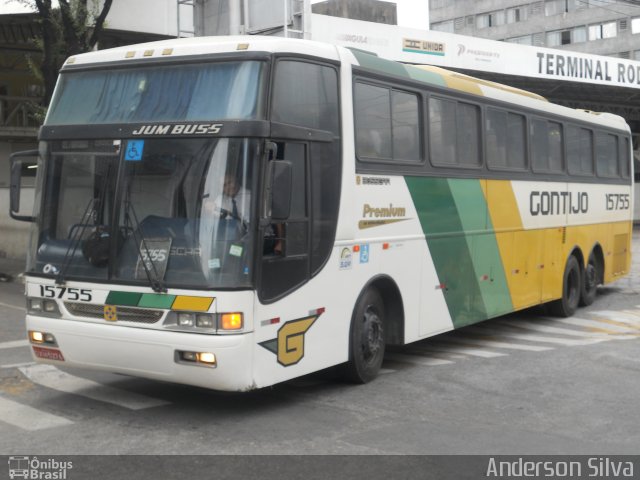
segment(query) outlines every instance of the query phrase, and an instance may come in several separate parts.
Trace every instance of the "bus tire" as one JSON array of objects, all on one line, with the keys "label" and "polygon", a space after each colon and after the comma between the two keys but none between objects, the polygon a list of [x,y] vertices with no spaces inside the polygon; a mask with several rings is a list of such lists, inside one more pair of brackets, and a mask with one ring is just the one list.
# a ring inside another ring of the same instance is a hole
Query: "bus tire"
[{"label": "bus tire", "polygon": [[598,263],[593,252],[589,256],[588,262],[584,270],[580,299],[580,306],[586,306],[591,305],[594,301],[596,296],[598,283],[600,277],[600,273],[598,270]]},{"label": "bus tire", "polygon": [[349,359],[344,368],[344,375],[347,380],[356,383],[364,384],[374,379],[378,375],[384,355],[385,347],[385,305],[377,288],[369,287],[360,297],[354,311],[351,322],[349,341]]},{"label": "bus tire", "polygon": [[582,275],[578,261],[573,254],[568,259],[565,268],[563,279],[562,296],[560,299],[550,303],[550,310],[553,315],[560,317],[569,317],[573,315],[577,309],[580,300],[582,288]]}]

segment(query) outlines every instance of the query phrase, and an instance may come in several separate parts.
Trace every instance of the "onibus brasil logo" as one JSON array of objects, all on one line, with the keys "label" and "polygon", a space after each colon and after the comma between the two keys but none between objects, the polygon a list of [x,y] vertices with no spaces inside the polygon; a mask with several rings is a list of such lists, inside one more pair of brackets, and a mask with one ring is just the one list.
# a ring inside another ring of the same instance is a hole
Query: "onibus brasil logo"
[{"label": "onibus brasil logo", "polygon": [[63,480],[67,479],[67,471],[73,468],[72,461],[60,461],[50,458],[43,460],[38,459],[38,457],[20,456],[10,456],[8,460],[9,475],[10,479],[18,478],[44,480]]}]

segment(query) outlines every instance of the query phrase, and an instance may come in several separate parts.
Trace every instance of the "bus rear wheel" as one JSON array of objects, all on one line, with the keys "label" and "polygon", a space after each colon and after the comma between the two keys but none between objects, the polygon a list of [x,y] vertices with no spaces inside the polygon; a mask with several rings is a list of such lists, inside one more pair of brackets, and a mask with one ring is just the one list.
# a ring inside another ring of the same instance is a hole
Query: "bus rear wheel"
[{"label": "bus rear wheel", "polygon": [[586,306],[591,305],[595,300],[598,283],[600,277],[600,273],[598,269],[598,264],[594,254],[592,252],[589,257],[588,262],[584,270],[584,274],[582,280],[582,286],[580,300],[580,306]]},{"label": "bus rear wheel", "polygon": [[578,261],[575,256],[571,255],[567,261],[563,277],[563,285],[562,296],[560,299],[550,303],[550,310],[553,315],[561,317],[569,317],[573,315],[577,309],[580,300],[582,288],[582,275]]},{"label": "bus rear wheel", "polygon": [[376,288],[368,288],[360,297],[354,311],[351,323],[350,334],[350,346],[349,360],[344,368],[344,375],[346,379],[355,383],[366,383],[374,379],[378,374],[383,360],[385,349],[385,327],[384,323],[385,315],[384,301]]}]

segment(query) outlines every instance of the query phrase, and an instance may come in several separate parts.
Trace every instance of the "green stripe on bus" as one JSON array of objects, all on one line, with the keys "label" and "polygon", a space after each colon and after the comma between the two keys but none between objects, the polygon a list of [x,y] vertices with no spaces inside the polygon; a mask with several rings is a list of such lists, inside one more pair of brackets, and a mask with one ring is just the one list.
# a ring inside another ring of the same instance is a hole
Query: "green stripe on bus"
[{"label": "green stripe on bus", "polygon": [[350,50],[356,58],[360,66],[370,69],[382,72],[383,73],[404,77],[408,77],[408,73],[402,64],[383,59],[375,55],[357,50],[358,49],[352,49]]},{"label": "green stripe on bus", "polygon": [[141,293],[130,292],[126,292],[110,291],[107,297],[105,304],[111,305],[128,306],[138,306],[139,301],[142,295]]},{"label": "green stripe on bus", "polygon": [[170,309],[176,297],[175,295],[151,294],[143,294],[139,302],[138,307],[151,308]]},{"label": "green stripe on bus", "polygon": [[419,217],[440,283],[445,285],[444,297],[455,328],[471,324],[487,317],[487,313],[477,277],[476,277],[472,254],[448,179],[420,177],[406,177],[405,179]]},{"label": "green stripe on bus", "polygon": [[350,50],[354,55],[360,66],[384,73],[408,78],[429,84],[447,87],[446,82],[444,78],[437,73],[428,71],[391,61],[383,59],[371,54],[353,49]]},{"label": "green stripe on bus", "polygon": [[486,200],[479,181],[463,179],[450,179],[449,184],[461,221],[473,263],[476,278],[478,282],[487,318],[493,317],[513,311],[509,289],[499,248],[488,211]]}]

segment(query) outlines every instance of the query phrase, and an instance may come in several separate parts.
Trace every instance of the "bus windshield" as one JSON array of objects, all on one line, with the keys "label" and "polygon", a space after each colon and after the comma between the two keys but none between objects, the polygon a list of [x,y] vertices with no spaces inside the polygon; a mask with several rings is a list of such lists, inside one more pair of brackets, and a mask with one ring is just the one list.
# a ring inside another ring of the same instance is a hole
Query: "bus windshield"
[{"label": "bus windshield", "polygon": [[74,71],[61,74],[45,125],[92,125],[151,122],[238,119],[255,119],[260,116],[259,105],[260,79],[264,63],[257,61],[228,61],[193,65],[167,65],[105,70]]},{"label": "bus windshield", "polygon": [[165,138],[138,140],[89,140],[53,141],[43,144],[44,169],[42,210],[38,216],[37,237],[27,271],[65,279],[116,281],[171,287],[218,288],[250,287],[257,214],[251,193],[256,187],[255,165],[259,154],[259,140],[245,138]]}]

